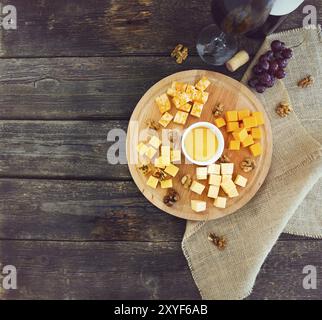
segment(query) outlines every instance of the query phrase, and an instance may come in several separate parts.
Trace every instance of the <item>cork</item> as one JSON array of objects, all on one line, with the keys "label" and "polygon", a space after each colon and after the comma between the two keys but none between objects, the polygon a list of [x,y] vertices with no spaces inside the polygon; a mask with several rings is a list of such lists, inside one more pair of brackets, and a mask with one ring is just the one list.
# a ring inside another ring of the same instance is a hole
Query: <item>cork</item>
[{"label": "cork", "polygon": [[244,50],[240,51],[228,61],[226,62],[226,66],[229,71],[233,72],[235,71],[248,62],[250,58],[248,53]]}]

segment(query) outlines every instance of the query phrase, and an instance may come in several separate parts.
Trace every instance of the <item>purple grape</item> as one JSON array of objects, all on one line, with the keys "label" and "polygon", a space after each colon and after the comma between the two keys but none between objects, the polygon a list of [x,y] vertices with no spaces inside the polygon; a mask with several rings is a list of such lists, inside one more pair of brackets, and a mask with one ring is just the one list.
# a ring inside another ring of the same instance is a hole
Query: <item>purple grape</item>
[{"label": "purple grape", "polygon": [[260,56],[259,61],[261,63],[269,61],[268,60],[268,56],[267,58],[266,54],[264,54]]},{"label": "purple grape", "polygon": [[283,59],[284,58],[282,54],[282,51],[278,51],[274,53],[274,58],[277,59]]},{"label": "purple grape", "polygon": [[269,69],[270,65],[268,61],[266,60],[257,64],[262,68],[260,69],[262,69],[266,71]]},{"label": "purple grape", "polygon": [[255,88],[258,93],[264,93],[266,89],[266,87],[262,85],[258,84]]},{"label": "purple grape", "polygon": [[288,64],[288,60],[286,59],[279,59],[276,61],[280,69],[282,69],[286,68]]},{"label": "purple grape", "polygon": [[282,50],[283,48],[284,50],[285,44],[285,43],[278,40],[274,40],[271,44],[271,48],[274,53]]},{"label": "purple grape", "polygon": [[263,73],[263,74],[259,76],[259,81],[261,85],[267,86],[267,85],[271,80],[271,76],[267,73]]},{"label": "purple grape", "polygon": [[281,52],[283,57],[287,59],[291,59],[293,56],[293,50],[289,48],[286,48],[281,51],[283,52]]},{"label": "purple grape", "polygon": [[274,55],[273,51],[270,50],[266,52],[265,55],[267,60],[270,61],[273,59]]},{"label": "purple grape", "polygon": [[253,68],[253,72],[255,75],[259,75],[263,73],[263,69],[258,65],[260,64],[256,64]]},{"label": "purple grape", "polygon": [[278,79],[282,79],[286,77],[286,72],[282,69],[278,69],[275,74],[276,78]]},{"label": "purple grape", "polygon": [[279,68],[279,66],[277,62],[278,61],[272,61],[270,62],[269,71],[268,69],[269,74],[274,75]]},{"label": "purple grape", "polygon": [[269,82],[267,84],[268,89],[269,88],[273,87],[276,81],[276,78],[273,76],[271,76],[271,78]]},{"label": "purple grape", "polygon": [[260,81],[256,78],[251,78],[248,82],[249,87],[253,88],[257,87],[256,86],[259,82]]}]

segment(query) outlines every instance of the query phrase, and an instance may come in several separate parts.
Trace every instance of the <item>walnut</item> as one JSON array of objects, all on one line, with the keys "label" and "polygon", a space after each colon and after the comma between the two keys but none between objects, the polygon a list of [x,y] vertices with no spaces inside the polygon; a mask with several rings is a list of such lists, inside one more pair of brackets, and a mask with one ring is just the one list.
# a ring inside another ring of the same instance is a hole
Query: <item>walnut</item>
[{"label": "walnut", "polygon": [[156,121],[152,120],[147,120],[146,123],[147,127],[154,130],[158,131],[160,128],[160,126]]},{"label": "walnut", "polygon": [[226,155],[222,155],[217,162],[220,163],[230,163],[231,162],[229,157]]},{"label": "walnut", "polygon": [[163,181],[167,179],[168,177],[168,176],[163,170],[159,168],[155,168],[153,174],[152,172],[152,176],[153,176],[161,181]]},{"label": "walnut", "polygon": [[186,175],[181,178],[181,183],[185,189],[189,189],[192,183],[192,179],[191,175]]},{"label": "walnut", "polygon": [[214,244],[219,250],[224,250],[226,247],[227,243],[226,239],[222,236],[217,236],[216,234],[212,233],[211,232],[208,236],[208,240]]},{"label": "walnut", "polygon": [[214,107],[212,111],[212,114],[216,117],[218,117],[222,115],[224,111],[224,105],[221,103],[220,103]]},{"label": "walnut", "polygon": [[281,117],[285,117],[289,115],[293,110],[291,106],[287,103],[286,103],[283,102],[279,104],[276,109],[276,113]]},{"label": "walnut", "polygon": [[150,173],[152,172],[152,165],[148,164],[143,164],[138,167],[138,168],[141,173],[146,176]]},{"label": "walnut", "polygon": [[188,55],[188,48],[183,46],[182,44],[178,44],[174,49],[171,54],[171,55],[172,58],[176,58],[176,62],[179,64],[181,64],[187,59]]},{"label": "walnut", "polygon": [[246,173],[250,172],[256,168],[256,164],[255,160],[254,160],[250,158],[245,158],[240,164],[241,169]]},{"label": "walnut", "polygon": [[314,78],[310,75],[306,77],[298,82],[298,87],[305,88],[309,87],[309,86],[313,85],[314,81]]},{"label": "walnut", "polygon": [[171,188],[170,188],[165,196],[164,195],[163,201],[168,207],[172,207],[176,202],[180,200],[180,199],[179,195],[175,189]]}]

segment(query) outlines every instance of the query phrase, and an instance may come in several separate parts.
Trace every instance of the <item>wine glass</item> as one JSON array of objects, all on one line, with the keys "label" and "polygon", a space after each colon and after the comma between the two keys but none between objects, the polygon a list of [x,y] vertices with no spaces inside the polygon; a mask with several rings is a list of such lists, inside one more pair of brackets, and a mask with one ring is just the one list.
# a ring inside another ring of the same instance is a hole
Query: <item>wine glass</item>
[{"label": "wine glass", "polygon": [[269,15],[274,4],[275,0],[213,0],[212,3],[211,9],[213,17],[216,23],[206,27],[200,33],[197,43],[197,51],[202,60],[209,64],[216,65],[222,65],[232,57],[236,52],[238,47],[237,42],[236,35],[244,34],[259,27],[265,22]]}]

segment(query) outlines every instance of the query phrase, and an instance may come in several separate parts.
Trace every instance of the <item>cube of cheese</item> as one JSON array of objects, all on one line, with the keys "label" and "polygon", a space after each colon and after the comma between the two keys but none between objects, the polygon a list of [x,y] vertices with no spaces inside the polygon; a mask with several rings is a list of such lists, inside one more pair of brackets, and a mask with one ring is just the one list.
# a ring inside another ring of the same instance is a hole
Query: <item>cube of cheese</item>
[{"label": "cube of cheese", "polygon": [[163,94],[155,99],[155,101],[157,105],[159,108],[159,110],[162,114],[170,110],[171,108],[171,103],[169,99],[167,94]]},{"label": "cube of cheese", "polygon": [[154,136],[152,136],[149,142],[149,144],[155,148],[156,149],[158,149],[160,147],[161,143],[160,139],[158,137]]},{"label": "cube of cheese", "polygon": [[242,141],[242,145],[243,147],[247,147],[255,143],[254,142],[254,141],[252,136],[250,135],[248,135],[246,139]]},{"label": "cube of cheese", "polygon": [[224,197],[217,197],[214,202],[214,206],[218,208],[226,208],[227,199]]},{"label": "cube of cheese", "polygon": [[176,82],[176,81],[172,83],[172,87],[171,88],[179,92],[184,92],[186,90],[187,86],[187,84],[180,82]]},{"label": "cube of cheese", "polygon": [[240,175],[237,175],[237,176],[234,182],[235,184],[242,187],[246,187],[248,180],[248,179]]},{"label": "cube of cheese", "polygon": [[189,113],[192,107],[193,106],[189,103],[187,103],[183,105],[178,108],[179,110],[184,111]]},{"label": "cube of cheese", "polygon": [[227,130],[227,132],[231,132],[235,131],[239,129],[239,123],[237,122],[227,122],[226,132]]},{"label": "cube of cheese", "polygon": [[203,76],[200,80],[196,85],[196,88],[201,91],[205,91],[209,86],[211,83],[208,79],[207,77]]},{"label": "cube of cheese", "polygon": [[207,180],[207,177],[208,171],[207,167],[198,167],[197,166],[196,171],[197,180]]},{"label": "cube of cheese", "polygon": [[225,113],[226,121],[229,122],[234,122],[238,121],[238,113],[235,109],[234,111],[228,111]]},{"label": "cube of cheese", "polygon": [[163,164],[167,166],[170,165],[171,159],[171,157],[170,146],[161,146],[161,155],[163,163]]},{"label": "cube of cheese", "polygon": [[245,118],[249,117],[250,115],[250,110],[246,109],[242,109],[244,110],[239,110],[238,113],[238,120],[241,121]]},{"label": "cube of cheese", "polygon": [[190,188],[191,191],[196,193],[200,195],[202,194],[205,188],[206,187],[202,184],[196,181],[193,181],[193,182]]},{"label": "cube of cheese", "polygon": [[262,112],[254,112],[253,111],[252,116],[256,118],[257,122],[257,125],[263,125],[265,123],[264,116]]},{"label": "cube of cheese", "polygon": [[247,129],[243,128],[238,128],[240,129],[235,130],[232,134],[235,140],[243,142],[241,141],[244,141],[248,136]]},{"label": "cube of cheese", "polygon": [[200,118],[204,105],[198,102],[194,102],[191,112],[191,115],[195,117]]},{"label": "cube of cheese", "polygon": [[173,150],[171,151],[171,155],[170,159],[172,163],[180,163],[181,161],[181,150]]},{"label": "cube of cheese", "polygon": [[156,189],[158,184],[159,180],[153,176],[150,176],[148,180],[147,181],[147,185],[155,189]]},{"label": "cube of cheese", "polygon": [[172,188],[173,187],[173,183],[172,179],[169,179],[161,181],[161,188],[164,189]]},{"label": "cube of cheese", "polygon": [[235,150],[240,150],[240,141],[235,140],[231,140],[229,143],[229,150],[233,150],[237,151]]},{"label": "cube of cheese", "polygon": [[262,147],[260,143],[255,143],[257,144],[252,144],[254,145],[250,146],[250,150],[253,156],[256,157],[260,156],[262,153]]},{"label": "cube of cheese", "polygon": [[221,175],[211,174],[209,177],[209,184],[211,185],[220,186],[222,178]]},{"label": "cube of cheese", "polygon": [[219,128],[226,126],[226,122],[224,118],[217,118],[216,120],[215,118],[215,122],[214,120],[216,126]]},{"label": "cube of cheese", "polygon": [[215,174],[220,175],[220,165],[218,164],[212,164],[208,166],[208,174]]},{"label": "cube of cheese", "polygon": [[173,103],[177,109],[180,109],[180,107],[192,101],[191,100],[190,96],[187,93],[183,92],[184,93],[178,93],[172,100]]},{"label": "cube of cheese", "polygon": [[193,211],[198,212],[202,212],[206,210],[206,207],[207,205],[205,201],[193,200],[191,200],[191,207]]},{"label": "cube of cheese", "polygon": [[157,151],[156,149],[151,146],[149,147],[148,148],[145,154],[149,159],[151,159],[156,155]]},{"label": "cube of cheese", "polygon": [[174,90],[176,89],[170,88],[167,90],[167,95],[173,98],[174,97],[178,94],[178,91]]},{"label": "cube of cheese", "polygon": [[260,140],[262,136],[261,129],[259,128],[252,128],[251,131],[251,136],[254,138],[252,139]]},{"label": "cube of cheese", "polygon": [[159,158],[155,159],[154,165],[156,168],[165,169],[165,166],[163,162],[163,158],[161,157],[157,157]]},{"label": "cube of cheese", "polygon": [[225,180],[225,181],[221,183],[221,187],[226,194],[230,197],[232,195],[236,194],[237,189],[236,186],[232,180]]},{"label": "cube of cheese", "polygon": [[172,121],[173,117],[170,113],[166,112],[165,112],[159,121],[159,124],[163,126],[165,129],[168,126],[171,121]]},{"label": "cube of cheese", "polygon": [[228,180],[232,180],[232,175],[222,175],[222,182],[224,182]]},{"label": "cube of cheese", "polygon": [[209,93],[207,92],[202,91],[198,90],[197,89],[193,95],[193,100],[194,102],[198,102],[202,104],[206,104],[206,101],[207,103],[209,97]]},{"label": "cube of cheese", "polygon": [[176,123],[181,125],[185,125],[186,122],[189,114],[185,112],[181,111],[178,111],[175,116],[174,121]]},{"label": "cube of cheese", "polygon": [[211,198],[216,199],[218,197],[220,188],[219,186],[211,185],[210,186],[208,192],[208,197]]},{"label": "cube of cheese", "polygon": [[149,147],[144,144],[142,141],[141,144],[140,142],[138,146],[137,144],[137,148],[136,148],[140,156],[141,156],[145,155],[149,148]]},{"label": "cube of cheese", "polygon": [[185,92],[189,94],[192,94],[196,91],[196,87],[190,84],[188,84],[186,88]]},{"label": "cube of cheese", "polygon": [[248,129],[248,128],[257,127],[257,121],[256,117],[252,116],[245,118],[243,120],[244,127]]},{"label": "cube of cheese", "polygon": [[224,175],[232,175],[234,170],[234,163],[221,163],[221,174]]},{"label": "cube of cheese", "polygon": [[236,187],[235,189],[231,190],[228,195],[230,199],[231,198],[234,198],[239,196],[239,193]]},{"label": "cube of cheese", "polygon": [[173,177],[175,177],[179,171],[179,168],[172,164],[171,164],[167,166],[164,171],[168,174]]}]

